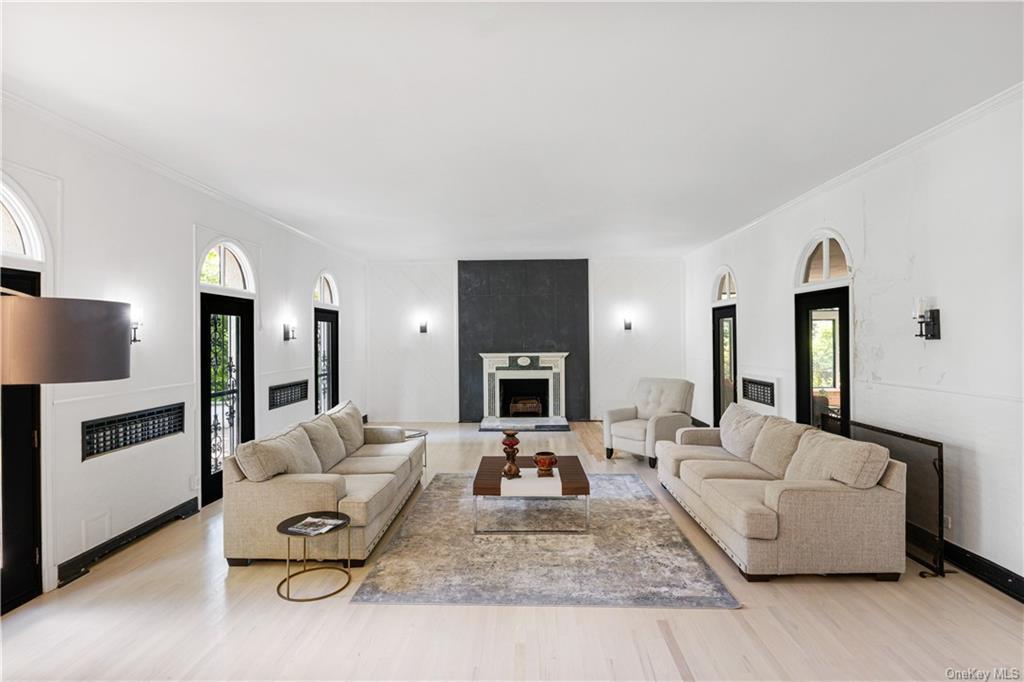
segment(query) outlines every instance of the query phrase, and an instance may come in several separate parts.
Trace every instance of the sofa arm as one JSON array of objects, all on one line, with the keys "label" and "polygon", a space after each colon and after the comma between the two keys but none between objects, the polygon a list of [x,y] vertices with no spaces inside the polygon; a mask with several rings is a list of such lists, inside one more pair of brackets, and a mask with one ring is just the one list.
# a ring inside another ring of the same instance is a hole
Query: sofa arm
[{"label": "sofa arm", "polygon": [[[229,558],[283,558],[284,543],[276,530],[277,524],[288,517],[316,511],[338,511],[338,501],[346,495],[346,481],[340,474],[281,474],[261,483],[245,479],[224,484],[223,521],[223,536],[225,556]],[[329,546],[331,542],[317,538],[316,549],[310,556],[328,556],[319,553],[323,546]]]},{"label": "sofa arm", "polygon": [[676,433],[676,443],[682,445],[695,445],[714,446],[721,447],[720,432],[719,428],[715,427],[689,427],[680,429]]},{"label": "sofa arm", "polygon": [[386,444],[403,442],[405,438],[404,428],[396,426],[364,426],[364,435],[365,443],[370,444]]},{"label": "sofa arm", "polygon": [[635,406],[628,407],[608,409],[603,420],[604,442],[605,448],[612,448],[612,438],[610,428],[613,423],[635,419],[637,418],[637,409]]},{"label": "sofa arm", "polygon": [[778,573],[902,573],[905,569],[905,495],[878,485],[866,490],[853,488],[835,481],[790,481],[783,480],[766,483],[764,504],[778,513]]},{"label": "sofa arm", "polygon": [[671,440],[676,432],[691,425],[692,421],[690,415],[683,413],[672,413],[661,415],[656,415],[650,418],[646,432],[645,451],[648,457],[656,457],[655,445],[657,441],[666,441]]}]

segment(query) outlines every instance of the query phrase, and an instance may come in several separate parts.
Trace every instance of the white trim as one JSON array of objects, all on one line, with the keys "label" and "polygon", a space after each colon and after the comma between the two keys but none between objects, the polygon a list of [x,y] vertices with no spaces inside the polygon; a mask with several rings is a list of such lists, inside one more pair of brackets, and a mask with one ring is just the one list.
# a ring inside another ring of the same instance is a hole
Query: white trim
[{"label": "white trim", "polygon": [[30,270],[41,272],[47,259],[48,245],[40,225],[44,222],[25,192],[11,177],[4,172],[0,186],[0,200],[11,213],[25,248],[25,255],[3,253],[4,262],[9,260],[22,264],[31,264]]},{"label": "white trim", "polygon": [[367,262],[364,257],[335,244],[327,242],[238,198],[112,139],[68,118],[49,110],[3,88],[0,92],[5,103],[31,113],[65,131],[72,133],[93,143],[107,148],[120,157],[198,192],[204,194],[277,227],[293,233],[306,240],[329,249],[342,256],[358,262]]},{"label": "white trim", "polygon": [[[733,269],[727,265],[722,265],[716,271],[713,282],[712,288],[711,303],[712,307],[716,307],[730,305],[734,305],[737,303],[739,286]],[[718,291],[721,280],[728,273],[731,277],[736,294],[732,298],[718,299]]]},{"label": "white trim", "polygon": [[[854,269],[849,247],[843,236],[836,230],[829,228],[821,228],[812,232],[798,259],[794,275],[794,287],[799,292],[847,286],[852,284]],[[848,275],[842,277],[830,278],[830,250],[827,243],[830,239],[836,241],[843,252],[846,262]],[[808,283],[803,282],[807,262],[819,244],[821,244],[823,257],[822,268],[822,280]]]},{"label": "white trim", "polygon": [[321,279],[326,279],[331,287],[335,301],[330,303],[320,300],[312,300],[312,304],[314,308],[319,308],[335,310],[340,310],[340,292],[336,280],[331,273],[326,270],[321,270],[317,276],[314,288],[314,294],[320,287]]}]

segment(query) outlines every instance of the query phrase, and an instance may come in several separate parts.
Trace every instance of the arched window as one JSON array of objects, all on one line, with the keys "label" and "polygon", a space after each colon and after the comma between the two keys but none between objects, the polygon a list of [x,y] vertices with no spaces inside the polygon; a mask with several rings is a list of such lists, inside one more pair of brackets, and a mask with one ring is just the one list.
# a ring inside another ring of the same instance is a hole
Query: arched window
[{"label": "arched window", "polygon": [[200,271],[199,280],[201,284],[228,288],[246,291],[254,291],[254,283],[251,269],[246,258],[237,247],[225,242],[221,242],[212,247],[204,257]]},{"label": "arched window", "polygon": [[337,296],[337,288],[333,279],[329,274],[323,273],[318,279],[313,294],[313,299],[314,303],[323,304],[334,306],[338,305]]},{"label": "arched window", "polygon": [[0,227],[2,227],[2,241],[0,241],[0,251],[3,255],[43,262],[45,258],[40,234],[37,230],[31,214],[26,206],[20,199],[7,185],[3,183],[0,187]]},{"label": "arched window", "polygon": [[814,240],[805,250],[805,257],[802,263],[799,284],[803,285],[816,284],[833,280],[842,280],[848,278],[850,274],[850,267],[846,252],[838,239],[830,236]]},{"label": "arched window", "polygon": [[715,301],[726,301],[736,299],[737,293],[735,279],[731,271],[727,269],[720,276],[718,280],[715,292]]}]

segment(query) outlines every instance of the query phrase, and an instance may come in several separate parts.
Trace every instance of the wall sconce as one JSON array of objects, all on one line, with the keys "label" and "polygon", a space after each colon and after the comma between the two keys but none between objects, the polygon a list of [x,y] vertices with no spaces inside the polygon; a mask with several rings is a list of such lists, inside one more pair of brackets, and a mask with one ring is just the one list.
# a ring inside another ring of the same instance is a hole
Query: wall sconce
[{"label": "wall sconce", "polygon": [[624,318],[623,321],[623,327],[625,331],[631,331],[632,329],[632,320],[629,318]]},{"label": "wall sconce", "polygon": [[283,337],[284,341],[294,340],[297,338],[296,333],[296,326],[292,323],[284,323],[283,328]]},{"label": "wall sconce", "polygon": [[940,311],[936,308],[933,300],[924,298],[915,298],[913,306],[913,319],[918,325],[918,332],[914,338],[922,338],[926,340],[937,340],[941,339],[940,317]]},{"label": "wall sconce", "polygon": [[131,308],[130,333],[130,344],[133,344],[141,342],[141,338],[139,336],[139,330],[143,325],[143,309],[141,305],[132,305]]},{"label": "wall sconce", "polygon": [[426,320],[419,322],[419,333],[424,334],[428,333],[428,324]]}]

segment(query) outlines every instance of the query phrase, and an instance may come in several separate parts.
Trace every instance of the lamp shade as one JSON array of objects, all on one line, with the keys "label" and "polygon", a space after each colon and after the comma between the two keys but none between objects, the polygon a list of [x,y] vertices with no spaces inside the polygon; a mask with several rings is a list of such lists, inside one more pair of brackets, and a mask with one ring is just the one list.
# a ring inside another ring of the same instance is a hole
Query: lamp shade
[{"label": "lamp shade", "polygon": [[3,385],[65,383],[123,379],[130,377],[130,305],[126,303],[81,299],[4,296],[0,300],[0,373]]}]

